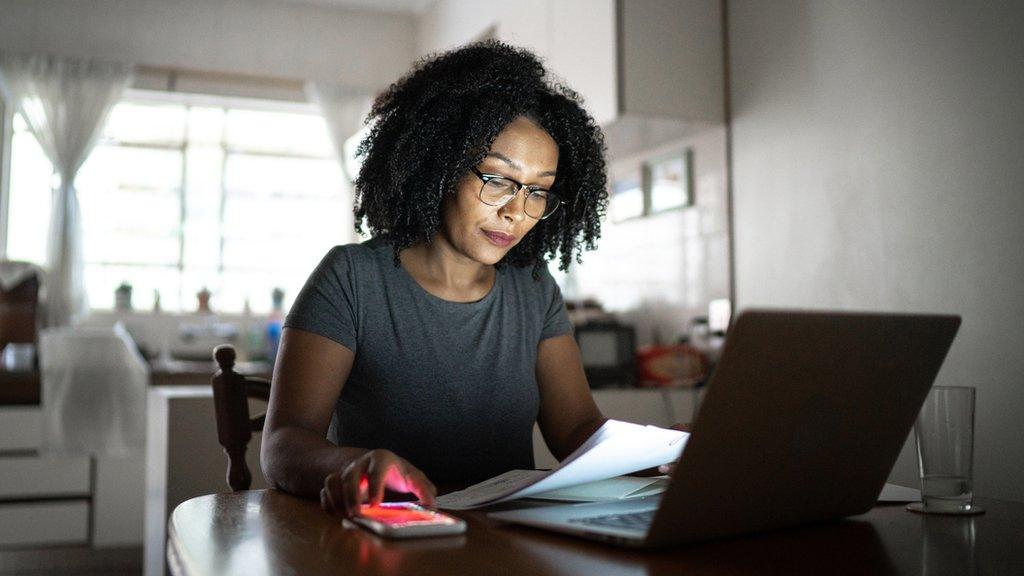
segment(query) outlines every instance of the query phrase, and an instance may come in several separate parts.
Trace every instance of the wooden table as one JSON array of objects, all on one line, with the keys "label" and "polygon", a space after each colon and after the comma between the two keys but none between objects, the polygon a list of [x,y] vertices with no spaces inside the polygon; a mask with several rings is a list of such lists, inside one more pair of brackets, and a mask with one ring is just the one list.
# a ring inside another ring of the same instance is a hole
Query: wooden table
[{"label": "wooden table", "polygon": [[921,516],[905,511],[903,505],[879,505],[867,514],[850,519],[765,534],[656,551],[629,550],[491,521],[480,511],[456,513],[469,523],[465,536],[403,541],[387,541],[331,518],[320,510],[318,502],[300,499],[275,490],[258,490],[198,497],[178,505],[169,522],[168,562],[177,576],[210,575],[315,574],[551,574],[624,575],[783,574],[898,574],[929,575],[1024,574],[1024,504],[982,499],[976,501],[988,510],[986,515],[971,517]]}]

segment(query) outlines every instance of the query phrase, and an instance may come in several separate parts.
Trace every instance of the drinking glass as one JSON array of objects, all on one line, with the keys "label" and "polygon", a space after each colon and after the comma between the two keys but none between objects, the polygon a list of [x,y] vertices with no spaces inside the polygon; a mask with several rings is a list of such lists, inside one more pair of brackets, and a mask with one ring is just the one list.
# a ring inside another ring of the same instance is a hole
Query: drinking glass
[{"label": "drinking glass", "polygon": [[908,506],[910,510],[923,513],[952,514],[977,514],[983,511],[973,504],[973,486],[972,482],[974,417],[976,388],[957,386],[934,386],[928,395],[914,426],[917,447],[922,501]]}]

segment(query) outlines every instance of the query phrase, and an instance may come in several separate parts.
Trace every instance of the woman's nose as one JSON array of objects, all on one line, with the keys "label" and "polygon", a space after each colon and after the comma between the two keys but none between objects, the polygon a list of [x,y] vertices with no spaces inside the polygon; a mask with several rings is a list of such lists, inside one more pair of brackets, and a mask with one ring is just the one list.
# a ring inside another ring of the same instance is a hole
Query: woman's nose
[{"label": "woman's nose", "polygon": [[502,215],[514,220],[523,220],[526,216],[525,209],[528,193],[519,194],[524,190],[521,188],[512,199],[501,208]]}]

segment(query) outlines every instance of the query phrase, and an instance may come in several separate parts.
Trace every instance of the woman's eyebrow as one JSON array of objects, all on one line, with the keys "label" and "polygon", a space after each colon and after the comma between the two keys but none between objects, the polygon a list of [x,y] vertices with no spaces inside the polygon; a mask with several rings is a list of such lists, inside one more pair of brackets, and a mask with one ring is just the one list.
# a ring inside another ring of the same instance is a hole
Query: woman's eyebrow
[{"label": "woman's eyebrow", "polygon": [[[485,156],[489,157],[493,157],[506,163],[513,169],[519,171],[523,170],[522,166],[517,162],[500,153],[501,152],[488,151]],[[539,177],[552,176],[556,176],[556,171],[545,171],[538,174]]]}]

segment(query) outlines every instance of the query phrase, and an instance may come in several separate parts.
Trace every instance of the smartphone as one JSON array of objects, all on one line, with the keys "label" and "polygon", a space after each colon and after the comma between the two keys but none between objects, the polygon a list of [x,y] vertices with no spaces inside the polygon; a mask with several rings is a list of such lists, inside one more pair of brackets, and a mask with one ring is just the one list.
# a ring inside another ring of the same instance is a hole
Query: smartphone
[{"label": "smartphone", "polygon": [[463,520],[435,511],[431,510],[410,502],[396,502],[392,503],[382,503],[376,506],[365,504],[361,505],[360,514],[350,520],[383,537],[399,539],[462,534],[466,531],[466,524]]}]

